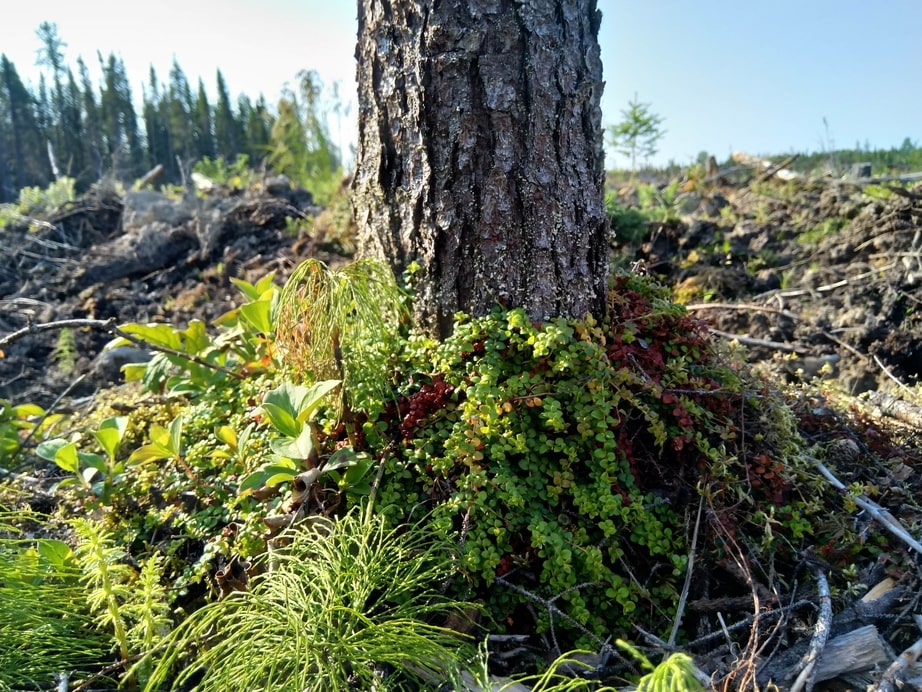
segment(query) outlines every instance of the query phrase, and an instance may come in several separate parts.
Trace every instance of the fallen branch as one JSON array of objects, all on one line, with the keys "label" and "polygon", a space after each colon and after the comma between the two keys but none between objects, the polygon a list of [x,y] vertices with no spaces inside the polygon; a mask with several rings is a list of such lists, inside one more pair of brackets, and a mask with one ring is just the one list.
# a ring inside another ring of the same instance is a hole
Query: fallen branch
[{"label": "fallen branch", "polygon": [[[885,670],[874,692],[894,692],[898,677],[919,659],[922,654],[922,639],[919,639],[908,648],[902,652],[898,658]],[[922,630],[922,622],[920,622],[920,615],[915,615],[916,623]]]},{"label": "fallen branch", "polygon": [[735,162],[753,168],[760,169],[765,172],[771,171],[767,175],[775,176],[781,180],[787,181],[797,179],[802,176],[798,173],[787,169],[783,167],[779,168],[771,162],[741,151],[736,151],[731,154],[731,159]]},{"label": "fallen branch", "polygon": [[816,568],[816,573],[820,606],[814,633],[808,651],[802,659],[803,668],[790,689],[791,692],[798,692],[802,689],[811,692],[816,681],[817,673],[817,664],[825,649],[832,624],[832,610],[830,589],[828,581],[822,569]]},{"label": "fallen branch", "polygon": [[886,529],[918,553],[922,554],[922,544],[910,535],[890,513],[863,495],[858,495],[849,491],[847,487],[827,469],[821,461],[815,460],[817,468],[820,472],[833,486],[847,495],[860,507],[866,511]]},{"label": "fallen branch", "polygon": [[[826,330],[811,322],[805,320],[797,314],[787,310],[751,304],[713,303],[698,303],[686,305],[686,310],[693,311],[708,309],[722,309],[746,311],[757,311],[780,315],[800,323],[806,323],[827,339],[843,348],[863,360],[869,360],[867,356],[858,351],[853,347],[839,339]],[[797,351],[794,347],[777,349],[800,353],[808,353],[805,351]],[[778,344],[778,342],[768,342],[764,344],[753,344],[772,348],[771,344]],[[721,336],[730,336],[713,328],[712,332]],[[748,339],[751,337],[742,337]]]},{"label": "fallen branch", "polygon": [[704,495],[702,494],[699,499],[699,506],[693,532],[686,571],[686,576],[682,591],[677,605],[676,614],[672,629],[667,643],[670,648],[674,647],[686,605],[694,569],[698,536],[704,504]]},{"label": "fallen branch", "polygon": [[749,337],[745,335],[740,335],[722,331],[714,328],[709,328],[710,333],[721,337],[737,341],[743,345],[766,348],[805,355],[811,352],[804,348],[785,343]]},{"label": "fallen branch", "polygon": [[904,400],[889,393],[877,391],[871,391],[866,394],[868,402],[876,408],[881,415],[894,418],[904,423],[917,427],[922,428],[922,406]]}]

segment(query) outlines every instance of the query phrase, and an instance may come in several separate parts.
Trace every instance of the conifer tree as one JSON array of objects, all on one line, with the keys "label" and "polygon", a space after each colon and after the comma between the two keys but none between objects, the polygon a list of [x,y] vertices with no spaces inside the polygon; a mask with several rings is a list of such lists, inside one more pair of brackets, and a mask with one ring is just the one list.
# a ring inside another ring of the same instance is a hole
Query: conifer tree
[{"label": "conifer tree", "polygon": [[193,134],[195,158],[200,159],[207,157],[211,159],[215,159],[215,149],[211,107],[208,102],[203,81],[199,78],[198,88],[194,111],[193,123],[194,127]]},{"label": "conifer tree", "polygon": [[103,164],[105,147],[100,109],[95,96],[95,90],[91,82],[87,67],[82,57],[78,57],[77,62],[80,78],[82,97],[82,108],[84,143],[88,168],[88,177],[93,183],[102,177],[104,170]]},{"label": "conifer tree", "polygon": [[12,197],[18,194],[18,189],[27,186],[46,186],[51,177],[51,172],[46,153],[43,135],[36,113],[37,104],[22,82],[13,63],[4,54],[0,58],[0,85],[5,103],[9,144],[0,154],[7,157],[7,183],[10,187]]},{"label": "conifer tree", "polygon": [[214,115],[215,148],[218,156],[222,156],[229,161],[233,161],[241,151],[241,146],[243,139],[243,134],[239,128],[239,123],[235,116],[233,111],[227,86],[220,68],[217,72],[217,100]]}]

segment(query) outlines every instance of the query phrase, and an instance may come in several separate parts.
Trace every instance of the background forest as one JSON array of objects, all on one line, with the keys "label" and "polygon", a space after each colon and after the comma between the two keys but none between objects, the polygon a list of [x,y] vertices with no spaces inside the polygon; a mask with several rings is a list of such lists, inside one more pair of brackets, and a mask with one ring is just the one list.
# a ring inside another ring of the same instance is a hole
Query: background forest
[{"label": "background forest", "polygon": [[41,78],[37,93],[26,88],[13,62],[0,55],[0,203],[16,200],[24,187],[46,188],[54,179],[73,178],[77,195],[108,174],[119,180],[134,180],[160,164],[163,168],[157,183],[182,183],[181,166],[204,162],[205,174],[218,158],[246,169],[248,163],[258,167],[262,162],[323,198],[339,181],[343,156],[330,139],[324,116],[339,107],[335,93],[329,98],[317,74],[308,70],[301,73],[297,91],[286,88],[273,108],[262,95],[255,99],[241,94],[234,104],[220,69],[216,71],[216,102],[210,103],[202,80],[193,90],[179,64],[175,62],[165,82],[151,67],[148,82],[143,85],[140,112],[122,60],[114,55],[97,55],[104,79],[98,88],[92,83],[86,63],[79,57],[77,75],[64,62],[61,39],[54,24],[44,23],[37,32],[43,44],[39,59],[50,69],[51,83]]}]

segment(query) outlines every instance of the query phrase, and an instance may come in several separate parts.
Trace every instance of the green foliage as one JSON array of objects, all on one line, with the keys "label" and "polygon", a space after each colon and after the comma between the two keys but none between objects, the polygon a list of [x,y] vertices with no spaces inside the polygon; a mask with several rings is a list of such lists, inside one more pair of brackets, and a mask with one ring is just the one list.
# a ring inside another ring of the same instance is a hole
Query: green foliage
[{"label": "green foliage", "polygon": [[123,562],[126,555],[123,550],[115,546],[111,538],[99,525],[87,520],[74,521],[74,528],[81,541],[76,551],[76,558],[82,569],[82,576],[87,592],[87,599],[91,612],[95,613],[100,627],[111,631],[121,659],[126,662],[131,654],[126,622],[121,609],[122,604],[130,600],[131,592],[130,582],[135,578],[132,568]]},{"label": "green foliage", "polygon": [[[146,390],[157,393],[165,392],[170,396],[184,396],[202,393],[225,382],[229,374],[241,377],[274,369],[275,363],[275,349],[272,337],[275,331],[275,312],[280,290],[273,284],[274,272],[254,284],[235,278],[230,280],[247,299],[243,304],[218,318],[215,323],[225,329],[217,338],[209,335],[203,322],[192,319],[185,329],[163,323],[144,324],[132,323],[119,326],[120,330],[142,340],[158,351],[149,362],[125,365],[123,369],[127,381],[141,380]],[[133,344],[127,337],[117,337],[107,344],[107,349]]]},{"label": "green foliage", "polygon": [[[689,498],[705,498],[713,523],[767,561],[799,557],[804,544],[823,543],[829,533],[815,525],[823,506],[809,479],[792,411],[720,358],[703,325],[670,302],[668,291],[637,275],[613,277],[606,320],[530,322],[521,310],[497,310],[483,317],[458,316],[453,336],[441,343],[403,328],[403,295],[383,268],[366,263],[333,272],[320,263],[306,263],[280,292],[270,276],[253,283],[234,279],[246,303],[220,318],[216,335],[201,325],[128,325],[126,331],[170,353],[164,363],[130,368],[154,390],[176,395],[159,405],[104,422],[83,435],[42,444],[40,453],[72,474],[71,487],[110,523],[81,539],[80,554],[99,627],[107,628],[122,657],[155,648],[166,624],[165,593],[171,594],[182,620],[164,650],[135,669],[140,679],[181,680],[207,668],[205,687],[264,688],[275,678],[304,686],[303,675],[321,675],[334,687],[351,674],[362,685],[391,686],[380,677],[387,663],[412,678],[403,657],[422,651],[426,666],[456,667],[458,659],[444,653],[450,634],[431,626],[429,606],[453,610],[461,604],[431,599],[431,589],[484,603],[493,627],[543,628],[556,643],[593,646],[636,625],[652,632],[668,631],[686,566]],[[248,589],[200,607],[233,564],[247,564]],[[39,413],[0,407],[0,429],[11,448]],[[710,527],[698,538],[700,560],[725,558],[727,547]],[[299,530],[266,536],[266,519],[280,517]],[[349,593],[367,584],[374,596],[357,603]],[[459,534],[457,555],[446,551],[449,528]],[[433,633],[440,648],[419,649],[419,638]],[[336,401],[338,380],[346,382],[347,402]],[[432,511],[425,529],[415,524],[417,513]],[[348,516],[332,527],[324,514]],[[128,545],[141,566],[129,568]],[[439,569],[426,573],[416,558]]]},{"label": "green foliage", "polygon": [[75,179],[67,177],[62,177],[50,183],[47,188],[43,189],[36,187],[27,187],[20,190],[18,211],[23,216],[46,216],[75,198]]},{"label": "green foliage", "polygon": [[812,246],[818,244],[823,238],[838,233],[841,229],[847,225],[848,221],[838,218],[827,218],[822,221],[819,226],[801,233],[797,238],[797,242],[803,245]]},{"label": "green foliage", "polygon": [[621,112],[623,117],[622,121],[609,127],[609,139],[617,152],[630,157],[631,163],[631,171],[635,172],[638,157],[646,159],[656,154],[658,143],[667,132],[662,128],[663,119],[650,110],[650,104],[640,102],[635,94],[634,99],[628,103],[628,107]]},{"label": "green foliage", "polygon": [[407,313],[405,296],[396,283],[390,268],[378,260],[362,259],[333,270],[318,260],[309,259],[297,267],[287,281],[280,298],[278,312],[278,342],[285,360],[299,373],[310,374],[315,378],[340,378],[349,393],[359,381],[380,399],[388,391],[392,352],[389,347],[393,342],[397,328]]},{"label": "green foliage", "polygon": [[19,198],[17,203],[0,205],[0,228],[13,223],[21,223],[33,217],[46,218],[55,211],[75,198],[75,179],[68,177],[62,177],[53,181],[44,189],[36,186],[24,187],[19,191]]},{"label": "green foliage", "polygon": [[365,521],[357,511],[338,521],[320,520],[312,530],[296,529],[285,533],[287,547],[262,559],[263,567],[273,566],[254,579],[248,592],[235,592],[192,613],[165,641],[166,646],[147,689],[158,689],[164,684],[175,690],[199,672],[204,675],[195,688],[201,690],[253,689],[292,690],[400,689],[401,683],[458,680],[459,664],[472,649],[461,635],[432,623],[451,613],[458,613],[461,605],[439,596],[438,587],[453,571],[452,541],[433,534],[422,525],[392,529],[381,515]]},{"label": "green foliage", "polygon": [[[471,527],[465,542],[465,564],[484,583],[517,570],[519,563],[535,573],[546,597],[562,594],[569,614],[595,632],[608,631],[613,624],[621,625],[650,593],[617,568],[626,548],[616,536],[626,539],[635,558],[677,555],[676,517],[637,486],[615,429],[623,407],[643,385],[628,372],[611,369],[603,346],[581,336],[563,319],[540,325],[530,324],[521,309],[457,323],[453,336],[435,350],[426,371],[439,373],[451,393],[433,409],[410,409],[404,423],[408,462],[421,474],[420,482],[433,490],[445,481],[452,488],[450,498],[434,510],[436,514],[467,515]],[[516,601],[494,589],[493,605],[506,615]],[[615,601],[617,608],[602,606]],[[681,570],[679,558],[673,568]]]},{"label": "green foliage", "polygon": [[655,221],[664,223],[678,218],[679,204],[678,196],[680,181],[676,180],[664,186],[650,184],[642,184],[637,187],[637,193],[641,210]]},{"label": "green foliage", "polygon": [[134,652],[150,650],[164,633],[169,621],[169,608],[165,597],[166,593],[160,585],[161,573],[161,559],[153,556],[146,560],[139,575],[126,561],[127,555],[123,549],[117,546],[111,533],[100,524],[91,520],[81,519],[72,523],[79,540],[74,556],[82,571],[81,580],[86,590],[85,597],[90,610],[95,615],[97,624],[101,630],[110,632],[121,661],[127,664]]},{"label": "green foliage", "polygon": [[80,581],[81,571],[69,546],[58,539],[26,539],[24,527],[33,527],[35,521],[47,521],[48,518],[0,510],[0,689],[26,689],[35,684],[51,687],[57,674],[67,672],[74,676],[83,676],[98,672],[111,646],[111,639],[95,629],[92,618],[85,606],[86,596]]},{"label": "green foliage", "polygon": [[[618,639],[616,644],[637,659],[643,669],[650,671],[640,679],[636,687],[637,692],[703,692],[705,688],[698,678],[698,672],[691,657],[683,653],[673,653],[656,667],[632,645],[624,640]],[[543,673],[520,678],[508,686],[528,684],[533,692],[615,692],[617,688],[601,685],[594,680],[580,677],[573,671],[585,671],[588,676],[594,668],[581,658],[594,655],[591,651],[575,650],[563,654],[553,661]]]},{"label": "green foliage", "polygon": [[646,240],[649,234],[649,218],[638,209],[620,204],[616,195],[611,192],[607,192],[605,199],[606,212],[616,240],[620,243],[626,243],[632,245],[636,245]]},{"label": "green foliage", "polygon": [[20,451],[22,439],[27,436],[35,436],[51,429],[62,418],[61,414],[47,415],[45,410],[34,404],[24,404],[14,405],[8,400],[0,398],[0,467],[6,467],[10,464]]},{"label": "green foliage", "polygon": [[[777,442],[782,423],[755,411],[762,400],[747,397],[741,376],[719,360],[704,326],[669,301],[667,291],[632,274],[614,279],[608,320],[602,323],[555,320],[540,324],[530,322],[521,310],[500,311],[474,319],[460,315],[452,336],[441,343],[411,337],[402,360],[407,368],[390,433],[403,447],[388,462],[377,500],[380,511],[398,513],[416,505],[434,505],[434,515],[465,526],[464,564],[478,592],[498,619],[516,624],[523,604],[553,603],[577,623],[561,622],[547,606],[538,625],[587,644],[586,630],[599,639],[637,624],[653,632],[670,625],[679,580],[685,569],[685,526],[676,509],[698,494],[703,472],[717,470],[714,512],[722,514],[724,501],[750,508],[779,501],[791,466],[805,464],[796,446],[776,446],[773,473],[756,464],[761,445],[748,440],[745,449],[739,446],[740,429],[764,429],[762,439]],[[728,479],[751,474],[758,489],[748,491]],[[370,440],[381,421],[365,425]],[[636,576],[657,572],[655,582]]]},{"label": "green foliage", "polygon": [[171,460],[183,464],[182,429],[182,416],[176,416],[168,428],[155,424],[151,425],[148,435],[150,442],[135,449],[129,458],[129,463],[142,465],[163,460]]},{"label": "green foliage", "polygon": [[73,330],[68,328],[60,329],[60,331],[50,358],[64,375],[70,375],[74,372],[78,355],[76,342]]},{"label": "green foliage", "polygon": [[324,206],[330,201],[343,176],[339,154],[330,137],[323,111],[324,105],[324,87],[315,71],[302,71],[300,75],[300,94],[287,91],[278,104],[278,115],[272,127],[268,161],[273,170],[285,175],[311,192],[318,203]]},{"label": "green foliage", "polygon": [[240,153],[233,162],[228,162],[222,155],[214,159],[207,156],[195,163],[192,171],[204,176],[218,184],[239,190],[246,189],[252,185],[256,178],[256,174],[249,164],[249,155]]},{"label": "green foliage", "polygon": [[39,457],[54,462],[58,467],[73,475],[57,483],[58,488],[77,486],[89,496],[107,503],[115,485],[121,480],[125,471],[125,463],[117,458],[119,448],[126,431],[128,418],[123,417],[111,417],[102,422],[92,434],[104,451],[104,455],[77,449],[80,438],[79,434],[69,439],[56,438],[44,441],[38,445],[36,452]]}]

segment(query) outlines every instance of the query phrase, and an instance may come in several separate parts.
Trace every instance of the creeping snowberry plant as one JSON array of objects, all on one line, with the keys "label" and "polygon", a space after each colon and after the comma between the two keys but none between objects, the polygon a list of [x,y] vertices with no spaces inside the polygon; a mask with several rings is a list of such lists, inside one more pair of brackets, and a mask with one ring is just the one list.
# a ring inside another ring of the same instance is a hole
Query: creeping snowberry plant
[{"label": "creeping snowberry plant", "polygon": [[[753,427],[768,425],[757,412],[764,402],[724,359],[719,359],[703,325],[670,302],[664,291],[638,276],[616,278],[606,322],[558,320],[534,324],[521,310],[495,311],[481,318],[459,317],[453,335],[442,343],[411,339],[407,360],[417,372],[403,378],[398,402],[390,413],[390,437],[399,441],[380,492],[379,507],[398,512],[431,510],[463,531],[465,567],[475,588],[483,588],[491,612],[511,627],[532,627],[526,612],[539,612],[539,627],[582,630],[604,637],[641,619],[647,627],[668,627],[685,571],[690,532],[688,509],[697,508],[701,490],[720,498],[726,478],[746,475],[747,459],[759,455],[758,442],[743,435],[747,418]],[[784,460],[774,460],[777,477],[752,488],[764,500],[781,501],[786,490]],[[717,499],[712,511],[729,526],[737,520]],[[557,607],[569,616],[554,620]],[[518,607],[531,600],[531,610]]]}]

